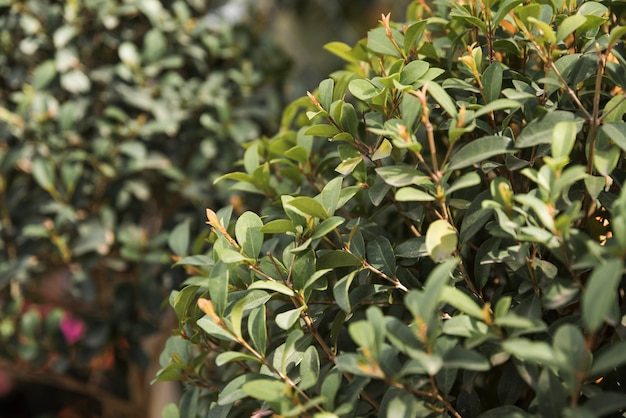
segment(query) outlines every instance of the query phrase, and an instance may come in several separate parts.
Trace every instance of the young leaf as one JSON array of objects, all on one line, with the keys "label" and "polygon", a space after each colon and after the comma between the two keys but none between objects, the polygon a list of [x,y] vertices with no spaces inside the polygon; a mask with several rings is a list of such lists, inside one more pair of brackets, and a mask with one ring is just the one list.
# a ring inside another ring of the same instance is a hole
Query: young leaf
[{"label": "young leaf", "polygon": [[300,317],[301,312],[303,311],[304,307],[293,309],[276,315],[275,320],[276,324],[283,330],[289,330],[296,322]]},{"label": "young leaf", "polygon": [[259,216],[253,212],[247,211],[242,214],[237,221],[235,227],[235,236],[244,253],[249,257],[254,258],[258,257],[263,243],[263,233],[259,230],[263,227],[263,223]]},{"label": "young leaf", "polygon": [[458,238],[457,231],[446,220],[440,219],[430,224],[426,234],[426,248],[430,257],[437,263],[441,262],[450,257],[457,250]]}]

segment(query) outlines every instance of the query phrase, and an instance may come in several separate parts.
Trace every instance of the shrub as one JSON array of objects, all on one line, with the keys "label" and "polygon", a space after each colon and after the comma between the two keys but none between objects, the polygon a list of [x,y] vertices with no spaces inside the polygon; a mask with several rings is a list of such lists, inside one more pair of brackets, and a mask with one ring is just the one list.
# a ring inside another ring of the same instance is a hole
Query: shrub
[{"label": "shrub", "polygon": [[237,145],[278,128],[281,79],[286,61],[251,18],[229,26],[217,14],[221,10],[202,1],[36,1],[20,2],[0,1],[0,214],[2,218],[0,245],[0,355],[33,370],[78,373],[104,371],[118,388],[127,364],[146,365],[147,359],[137,342],[160,326],[162,305],[173,285],[181,282],[181,274],[171,271],[167,245],[169,230],[184,218],[191,222],[205,205],[225,205],[227,194],[210,186],[211,180],[232,167],[241,154]]},{"label": "shrub", "polygon": [[[241,416],[390,417],[454,417],[605,416],[625,410],[626,357],[625,322],[626,191],[623,153],[626,149],[624,33],[616,3],[499,0],[461,3],[437,2],[433,12],[420,0],[409,5],[406,23],[393,23],[388,15],[354,47],[334,42],[326,48],[347,61],[347,66],[319,84],[318,90],[286,107],[278,134],[248,143],[241,170],[221,177],[235,188],[266,196],[262,208],[235,216],[231,207],[207,211],[211,245],[205,253],[176,251],[190,278],[169,298],[180,324],[162,355],[158,380],[179,379],[187,384],[179,415]],[[169,241],[186,250],[186,235],[181,228]],[[176,407],[169,406],[166,416],[176,416]]]}]

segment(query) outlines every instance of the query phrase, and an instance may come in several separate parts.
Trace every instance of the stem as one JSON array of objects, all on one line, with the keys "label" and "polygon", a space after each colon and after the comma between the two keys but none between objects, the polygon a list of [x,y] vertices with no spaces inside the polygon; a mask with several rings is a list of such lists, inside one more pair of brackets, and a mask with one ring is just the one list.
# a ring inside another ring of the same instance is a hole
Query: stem
[{"label": "stem", "polygon": [[[388,281],[394,285],[394,287],[404,292],[408,292],[408,288],[401,283],[397,278],[390,277],[383,272],[370,265],[366,260],[363,260],[363,267],[368,270],[378,275],[384,279]],[[349,251],[348,248],[344,250]]]},{"label": "stem", "polygon": [[606,64],[606,55],[600,52],[598,44],[596,44],[599,60],[595,86],[592,114],[590,118],[590,129],[588,137],[589,145],[589,157],[587,169],[588,174],[592,174],[593,170],[594,149],[597,136],[597,132],[600,124],[599,114],[600,110],[600,96],[602,80],[602,77],[604,73]]}]

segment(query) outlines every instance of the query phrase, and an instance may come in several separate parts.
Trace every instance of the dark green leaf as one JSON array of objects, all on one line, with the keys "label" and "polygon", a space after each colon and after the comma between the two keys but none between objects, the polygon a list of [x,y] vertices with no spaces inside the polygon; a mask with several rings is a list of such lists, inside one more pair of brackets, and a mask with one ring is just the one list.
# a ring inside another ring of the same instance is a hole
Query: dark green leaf
[{"label": "dark green leaf", "polygon": [[609,343],[598,350],[594,355],[593,363],[589,374],[594,377],[600,376],[626,364],[626,341],[618,341],[620,342]]},{"label": "dark green leaf", "polygon": [[498,155],[502,155],[514,152],[512,148],[513,142],[510,138],[502,136],[489,136],[477,139],[464,146],[453,155],[447,168],[450,170],[454,170],[467,167],[482,162],[491,157]]},{"label": "dark green leaf", "polygon": [[555,110],[538,119],[532,120],[519,135],[515,143],[515,147],[520,148],[524,148],[542,144],[548,144],[552,142],[552,133],[557,123],[567,121],[577,121],[575,114],[569,111]]},{"label": "dark green leaf", "polygon": [[250,311],[248,322],[248,331],[252,345],[261,355],[265,355],[267,343],[266,308],[264,304]]},{"label": "dark green leaf", "polygon": [[487,104],[494,102],[500,95],[502,87],[503,69],[502,64],[497,61],[495,61],[486,68],[483,73],[481,77],[486,98]]},{"label": "dark green leaf", "polygon": [[367,256],[369,264],[384,273],[391,278],[395,277],[395,270],[396,266],[394,253],[390,243],[385,237],[376,237],[376,239],[367,243]]},{"label": "dark green leaf", "polygon": [[605,320],[617,294],[617,287],[621,279],[624,269],[623,260],[617,259],[612,259],[605,262],[594,269],[587,283],[582,299],[582,314],[586,327],[592,332],[598,330]]}]

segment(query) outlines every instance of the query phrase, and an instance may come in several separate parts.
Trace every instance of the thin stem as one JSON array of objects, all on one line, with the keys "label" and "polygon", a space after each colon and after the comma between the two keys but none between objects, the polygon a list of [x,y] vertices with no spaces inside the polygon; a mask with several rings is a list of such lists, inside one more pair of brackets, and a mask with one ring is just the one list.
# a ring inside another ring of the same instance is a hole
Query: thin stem
[{"label": "thin stem", "polygon": [[[404,292],[408,292],[408,288],[401,283],[397,278],[390,277],[383,272],[371,265],[365,260],[363,260],[363,267],[368,270],[378,275],[384,279],[388,281],[394,285],[394,287]],[[350,251],[347,248],[346,251]]]}]

